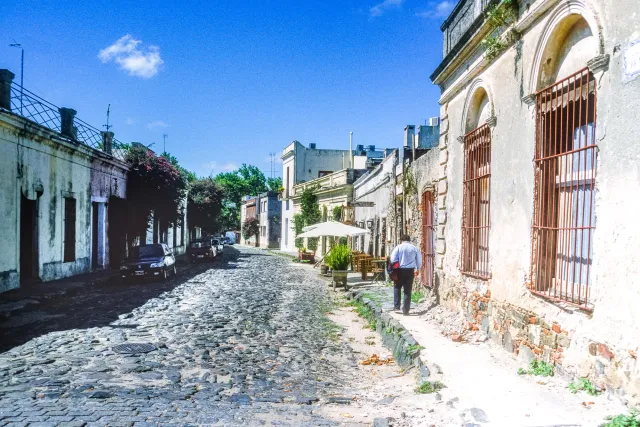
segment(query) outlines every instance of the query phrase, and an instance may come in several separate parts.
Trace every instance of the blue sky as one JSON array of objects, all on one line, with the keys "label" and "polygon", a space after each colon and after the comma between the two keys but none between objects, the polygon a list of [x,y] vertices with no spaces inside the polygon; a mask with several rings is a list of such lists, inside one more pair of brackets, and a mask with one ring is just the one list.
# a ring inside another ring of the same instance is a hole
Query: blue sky
[{"label": "blue sky", "polygon": [[438,88],[427,78],[441,60],[442,36],[438,28],[456,1],[393,0],[299,1],[139,1],[87,2],[40,0],[3,3],[0,7],[0,27],[6,40],[0,40],[0,67],[13,70],[19,83],[20,51],[7,45],[14,39],[25,46],[25,87],[55,104],[76,109],[79,117],[99,128],[105,121],[107,104],[111,104],[111,123],[117,139],[124,142],[139,141],[162,150],[162,134],[167,133],[167,149],[186,167],[203,176],[231,169],[244,162],[254,164],[269,174],[269,152],[279,153],[290,141],[315,142],[319,148],[348,148],[349,132],[354,131],[354,143],[393,148],[401,146],[404,124],[421,124],[426,119],[438,115]]}]

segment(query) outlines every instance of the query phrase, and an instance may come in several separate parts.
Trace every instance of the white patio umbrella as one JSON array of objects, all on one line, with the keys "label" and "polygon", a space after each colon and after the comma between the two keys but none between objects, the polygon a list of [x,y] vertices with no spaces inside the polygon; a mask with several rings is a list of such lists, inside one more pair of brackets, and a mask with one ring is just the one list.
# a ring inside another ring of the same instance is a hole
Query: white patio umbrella
[{"label": "white patio umbrella", "polygon": [[363,235],[369,233],[369,231],[365,229],[348,225],[334,221],[316,223],[311,226],[304,232],[296,236],[296,238],[308,238],[329,236],[340,237]]}]

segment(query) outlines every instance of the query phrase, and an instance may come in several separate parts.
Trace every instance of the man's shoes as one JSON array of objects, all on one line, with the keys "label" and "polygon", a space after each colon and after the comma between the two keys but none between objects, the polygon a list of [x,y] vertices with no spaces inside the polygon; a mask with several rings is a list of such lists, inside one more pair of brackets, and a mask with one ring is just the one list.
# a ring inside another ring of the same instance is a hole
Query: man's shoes
[{"label": "man's shoes", "polygon": [[394,308],[393,311],[396,312],[401,312],[401,309],[399,308]]}]

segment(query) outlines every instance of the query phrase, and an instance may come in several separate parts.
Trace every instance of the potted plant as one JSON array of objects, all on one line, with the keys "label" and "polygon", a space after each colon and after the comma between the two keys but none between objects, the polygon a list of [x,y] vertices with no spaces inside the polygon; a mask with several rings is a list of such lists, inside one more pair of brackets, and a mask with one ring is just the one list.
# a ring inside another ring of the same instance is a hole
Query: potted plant
[{"label": "potted plant", "polygon": [[331,268],[334,286],[340,284],[346,288],[347,280],[348,268],[351,261],[351,253],[349,249],[346,245],[338,245],[334,247],[326,260],[327,265]]}]

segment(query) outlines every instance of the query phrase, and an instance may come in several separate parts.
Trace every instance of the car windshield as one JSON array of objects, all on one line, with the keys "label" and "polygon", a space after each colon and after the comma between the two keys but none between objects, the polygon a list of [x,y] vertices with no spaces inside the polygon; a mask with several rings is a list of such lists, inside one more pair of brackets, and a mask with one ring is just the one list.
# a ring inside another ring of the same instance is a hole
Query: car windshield
[{"label": "car windshield", "polygon": [[160,257],[164,255],[164,252],[161,245],[148,245],[146,246],[140,246],[134,249],[133,254],[133,258],[143,258]]},{"label": "car windshield", "polygon": [[195,241],[197,242],[193,242],[190,244],[191,248],[203,248],[210,247],[211,245],[209,241]]}]

